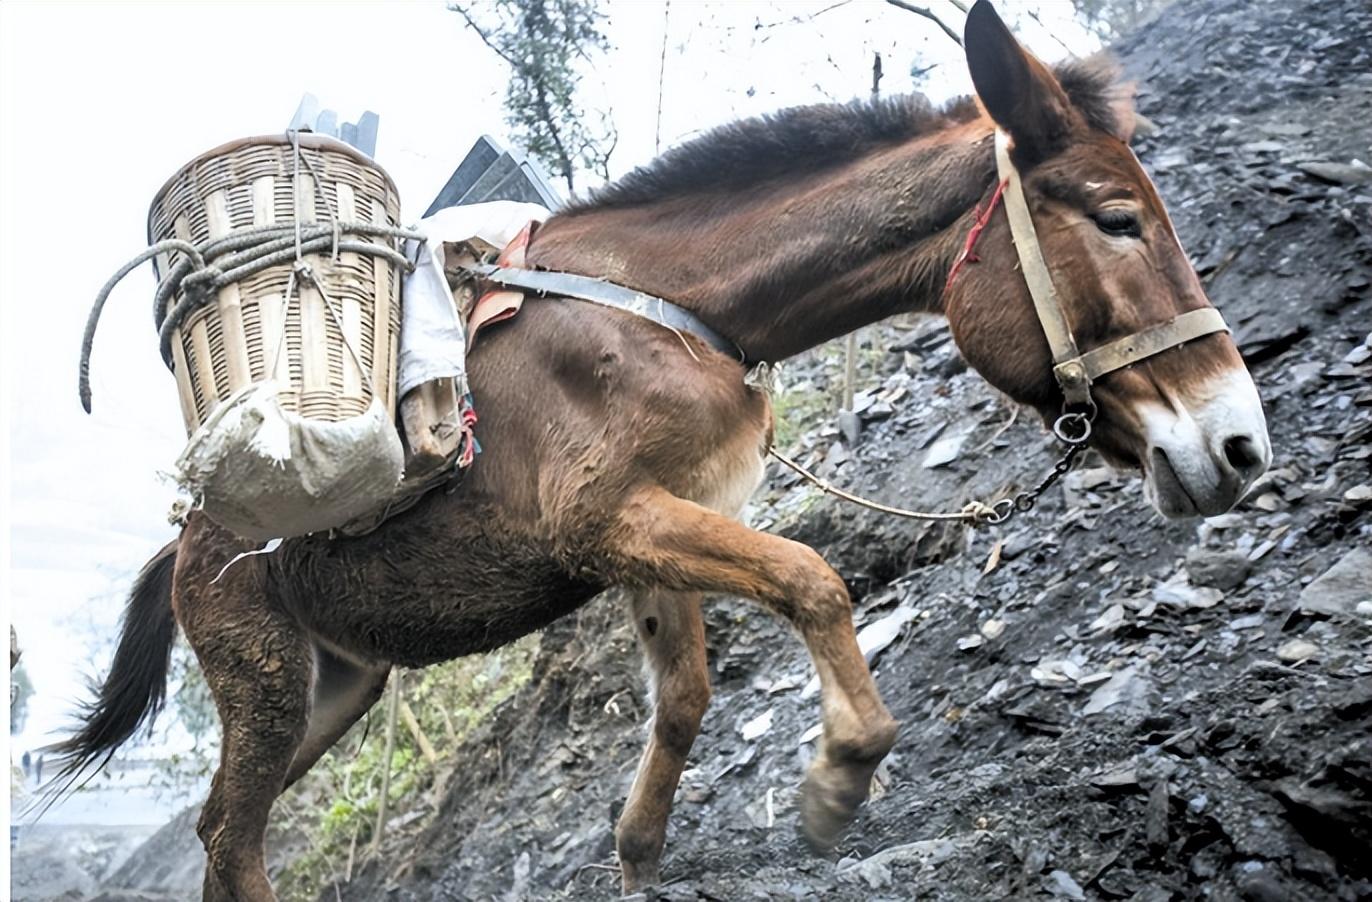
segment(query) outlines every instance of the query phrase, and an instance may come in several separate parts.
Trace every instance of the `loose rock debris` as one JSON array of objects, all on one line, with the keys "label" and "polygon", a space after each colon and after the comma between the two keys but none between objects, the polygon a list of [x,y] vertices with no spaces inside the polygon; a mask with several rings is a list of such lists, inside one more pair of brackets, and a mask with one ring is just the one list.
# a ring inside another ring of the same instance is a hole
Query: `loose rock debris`
[{"label": "loose rock debris", "polygon": [[[795,793],[818,736],[816,699],[800,688],[813,676],[800,641],[754,606],[725,600],[708,607],[714,697],[676,799],[660,887],[644,897],[664,900],[833,899],[1351,900],[1372,897],[1372,477],[1372,344],[1372,188],[1364,175],[1372,100],[1372,16],[1363,0],[1180,0],[1118,48],[1152,129],[1137,141],[1210,295],[1224,313],[1263,394],[1276,455],[1272,472],[1234,512],[1199,523],[1164,523],[1144,506],[1135,480],[1111,474],[1090,458],[1031,512],[999,531],[897,521],[843,505],[777,472],[750,513],[753,523],[816,546],[849,582],[879,687],[903,728],[876,796],[831,859],[815,857],[796,835]],[[337,889],[344,900],[502,899],[517,884],[527,899],[601,899],[616,896],[612,827],[641,751],[646,725],[631,707],[606,715],[606,699],[643,690],[637,655],[618,600],[605,599],[548,630],[532,684],[464,749],[445,798]],[[1050,467],[1054,448],[1032,416],[1017,416],[964,365],[940,323],[883,326],[881,363],[857,401],[860,439],[831,419],[801,436],[789,452],[843,487],[890,502],[946,509],[1024,487]],[[787,384],[836,387],[839,370],[817,354],[793,363]]]}]

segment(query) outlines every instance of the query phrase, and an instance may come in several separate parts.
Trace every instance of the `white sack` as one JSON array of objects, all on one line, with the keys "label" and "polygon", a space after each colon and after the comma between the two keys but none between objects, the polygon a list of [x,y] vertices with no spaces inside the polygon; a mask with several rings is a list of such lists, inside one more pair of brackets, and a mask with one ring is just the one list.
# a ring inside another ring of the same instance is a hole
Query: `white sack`
[{"label": "white sack", "polygon": [[258,541],[297,536],[331,529],[385,506],[403,476],[404,452],[397,432],[383,405],[375,400],[364,414],[334,423],[306,419],[280,408],[276,384],[269,381],[247,386],[225,400],[192,436],[177,462],[175,479],[207,516],[240,536]]},{"label": "white sack", "polygon": [[402,285],[403,304],[397,370],[397,396],[402,398],[415,387],[444,377],[456,380],[459,397],[467,392],[465,369],[466,338],[464,325],[458,316],[444,270],[443,243],[470,241],[482,252],[501,251],[531,221],[545,221],[550,211],[536,204],[500,201],[446,208],[412,226],[427,237],[427,242],[407,241],[406,256],[417,261],[414,271],[405,275]]}]

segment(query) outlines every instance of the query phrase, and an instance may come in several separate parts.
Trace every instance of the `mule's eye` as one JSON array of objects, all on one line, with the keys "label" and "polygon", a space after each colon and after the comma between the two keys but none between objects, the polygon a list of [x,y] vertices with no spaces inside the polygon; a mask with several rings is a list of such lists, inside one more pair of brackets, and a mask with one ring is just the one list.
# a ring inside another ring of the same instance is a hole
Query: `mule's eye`
[{"label": "mule's eye", "polygon": [[1114,237],[1140,238],[1141,234],[1140,224],[1136,216],[1131,211],[1120,209],[1109,209],[1092,214],[1091,217],[1101,232]]}]

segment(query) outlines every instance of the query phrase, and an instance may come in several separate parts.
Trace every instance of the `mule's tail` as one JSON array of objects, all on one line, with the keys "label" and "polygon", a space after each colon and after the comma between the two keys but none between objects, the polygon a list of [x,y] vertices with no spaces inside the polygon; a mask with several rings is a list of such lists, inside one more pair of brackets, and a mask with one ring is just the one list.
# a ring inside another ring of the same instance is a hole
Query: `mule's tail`
[{"label": "mule's tail", "polygon": [[134,581],[112,665],[94,700],[82,706],[79,730],[69,738],[46,749],[60,755],[59,770],[44,794],[48,805],[65,793],[94,763],[96,771],[106,763],[117,749],[145,724],[150,726],[165,702],[167,674],[177,626],[171,604],[172,580],[178,542],[173,540],[146,563]]}]

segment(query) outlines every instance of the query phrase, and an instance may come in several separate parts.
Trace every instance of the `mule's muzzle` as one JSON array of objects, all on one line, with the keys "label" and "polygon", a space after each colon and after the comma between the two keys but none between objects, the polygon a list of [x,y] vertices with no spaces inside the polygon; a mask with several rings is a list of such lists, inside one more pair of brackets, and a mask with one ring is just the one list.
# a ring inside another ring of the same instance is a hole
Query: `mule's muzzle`
[{"label": "mule's muzzle", "polygon": [[1146,489],[1149,499],[1160,512],[1169,517],[1214,516],[1228,511],[1240,500],[1253,481],[1267,469],[1267,458],[1257,456],[1256,444],[1249,436],[1236,439],[1236,445],[1244,448],[1240,463],[1235,463],[1228,455],[1216,456],[1213,467],[1191,463],[1184,467],[1175,466],[1166,448],[1155,446],[1150,450]]},{"label": "mule's muzzle", "polygon": [[1264,418],[1255,387],[1246,371],[1221,378],[1194,401],[1179,403],[1168,409],[1153,404],[1141,412],[1148,443],[1144,464],[1146,498],[1166,517],[1215,516],[1231,509],[1270,465],[1272,452]]}]

